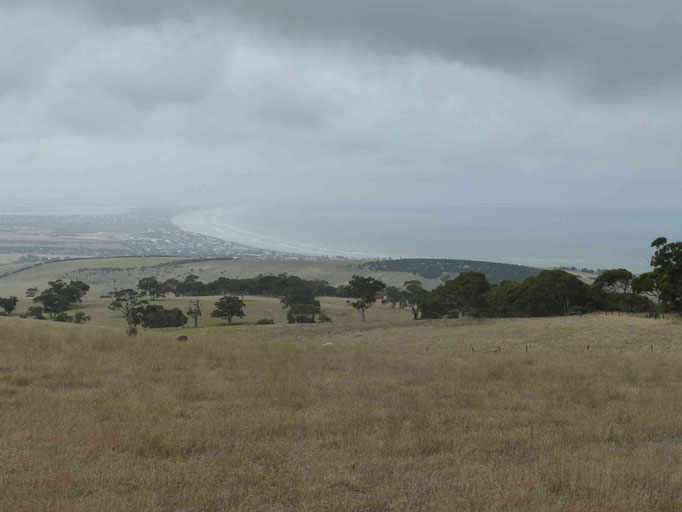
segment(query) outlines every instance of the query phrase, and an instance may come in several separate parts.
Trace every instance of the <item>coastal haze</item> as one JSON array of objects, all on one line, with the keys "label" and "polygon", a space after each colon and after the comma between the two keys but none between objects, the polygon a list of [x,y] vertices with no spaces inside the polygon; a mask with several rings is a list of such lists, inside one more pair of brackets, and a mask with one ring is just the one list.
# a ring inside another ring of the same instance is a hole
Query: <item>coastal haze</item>
[{"label": "coastal haze", "polygon": [[680,239],[682,103],[680,4],[664,0],[613,7],[611,2],[593,1],[586,19],[583,3],[547,2],[402,2],[398,7],[382,1],[362,2],[276,2],[92,2],[0,1],[5,28],[0,38],[0,124],[0,209],[25,212],[55,208],[70,211],[83,206],[120,204],[129,209],[182,207],[170,215],[181,228],[234,243],[292,253],[362,257],[414,256],[486,259],[546,266],[626,267],[638,272],[647,270],[648,244],[658,235]]},{"label": "coastal haze", "polygon": [[264,249],[292,252],[315,256],[341,256],[351,258],[406,257],[455,258],[496,261],[542,267],[572,266],[592,269],[622,267],[639,273],[649,269],[650,250],[649,245],[659,232],[676,233],[680,230],[679,216],[670,212],[499,208],[431,208],[417,209],[355,208],[318,204],[310,206],[239,208],[214,208],[181,214],[173,217],[173,223],[181,229]]}]

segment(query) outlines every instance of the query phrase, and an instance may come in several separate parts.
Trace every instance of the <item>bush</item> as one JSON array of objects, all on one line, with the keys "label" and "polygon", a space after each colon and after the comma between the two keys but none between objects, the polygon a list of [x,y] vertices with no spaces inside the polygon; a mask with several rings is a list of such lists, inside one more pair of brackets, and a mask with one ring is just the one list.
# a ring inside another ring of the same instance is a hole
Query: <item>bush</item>
[{"label": "bush", "polygon": [[321,323],[332,323],[332,318],[327,315],[326,313],[322,312],[321,311],[318,321]]},{"label": "bush", "polygon": [[66,313],[65,312],[54,315],[53,319],[55,322],[66,323],[73,323],[74,318],[70,316]]},{"label": "bush", "polygon": [[292,324],[297,323],[315,323],[315,316],[319,314],[319,306],[316,304],[294,304],[289,309],[287,316],[288,323]]},{"label": "bush", "polygon": [[20,316],[23,318],[33,318],[39,320],[45,320],[46,318],[43,313],[45,313],[44,312],[43,308],[39,307],[29,307],[29,308],[26,313]]},{"label": "bush", "polygon": [[256,322],[256,325],[274,325],[275,323],[276,322],[272,319],[261,319]]},{"label": "bush", "polygon": [[73,322],[77,324],[83,324],[89,322],[91,319],[91,317],[82,312],[77,312],[74,317]]},{"label": "bush", "polygon": [[156,305],[147,305],[142,313],[142,325],[146,328],[164,328],[181,327],[187,324],[188,319],[179,308],[166,309],[162,306]]}]

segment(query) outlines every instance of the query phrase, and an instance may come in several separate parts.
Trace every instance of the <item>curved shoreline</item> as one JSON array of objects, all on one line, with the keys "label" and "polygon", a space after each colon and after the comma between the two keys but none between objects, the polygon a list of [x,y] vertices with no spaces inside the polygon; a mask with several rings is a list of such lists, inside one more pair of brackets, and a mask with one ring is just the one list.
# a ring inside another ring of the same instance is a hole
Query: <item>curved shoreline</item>
[{"label": "curved shoreline", "polygon": [[354,259],[368,259],[380,257],[379,255],[361,251],[343,250],[288,240],[276,236],[255,232],[226,223],[223,218],[230,214],[228,209],[216,208],[218,209],[199,210],[174,216],[171,220],[172,224],[184,231],[195,233],[211,237],[257,249],[321,257],[342,257]]}]

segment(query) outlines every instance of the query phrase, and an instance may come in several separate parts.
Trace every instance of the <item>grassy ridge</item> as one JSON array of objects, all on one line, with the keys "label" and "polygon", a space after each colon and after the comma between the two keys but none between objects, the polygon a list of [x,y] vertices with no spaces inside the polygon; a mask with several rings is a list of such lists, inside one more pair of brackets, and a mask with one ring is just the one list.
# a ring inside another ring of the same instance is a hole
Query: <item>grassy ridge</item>
[{"label": "grassy ridge", "polygon": [[[378,308],[372,322],[306,326],[235,327],[217,330],[183,344],[174,341],[175,333],[147,333],[129,341],[119,329],[70,326],[0,317],[0,510],[140,510],[675,510],[682,497],[682,395],[678,394],[682,371],[682,330],[679,324],[619,316],[491,321],[481,325],[458,322],[395,322],[389,309]],[[500,345],[502,353],[486,353]]]}]

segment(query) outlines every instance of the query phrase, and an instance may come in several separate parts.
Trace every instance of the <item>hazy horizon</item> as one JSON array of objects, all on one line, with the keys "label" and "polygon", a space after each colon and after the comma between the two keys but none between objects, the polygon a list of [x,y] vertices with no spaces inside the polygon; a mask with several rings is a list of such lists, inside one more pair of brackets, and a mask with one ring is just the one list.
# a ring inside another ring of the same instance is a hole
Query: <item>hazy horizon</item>
[{"label": "hazy horizon", "polygon": [[625,266],[641,271],[650,240],[660,235],[682,240],[681,163],[682,113],[682,5],[671,0],[621,4],[597,0],[588,3],[528,0],[518,2],[368,1],[215,2],[66,0],[57,6],[43,0],[0,0],[0,14],[5,22],[0,44],[0,211],[68,207],[92,214],[107,208],[176,207],[199,210],[223,207],[243,212],[232,226],[281,244],[321,245],[336,250],[508,261],[561,262],[578,266]]}]

